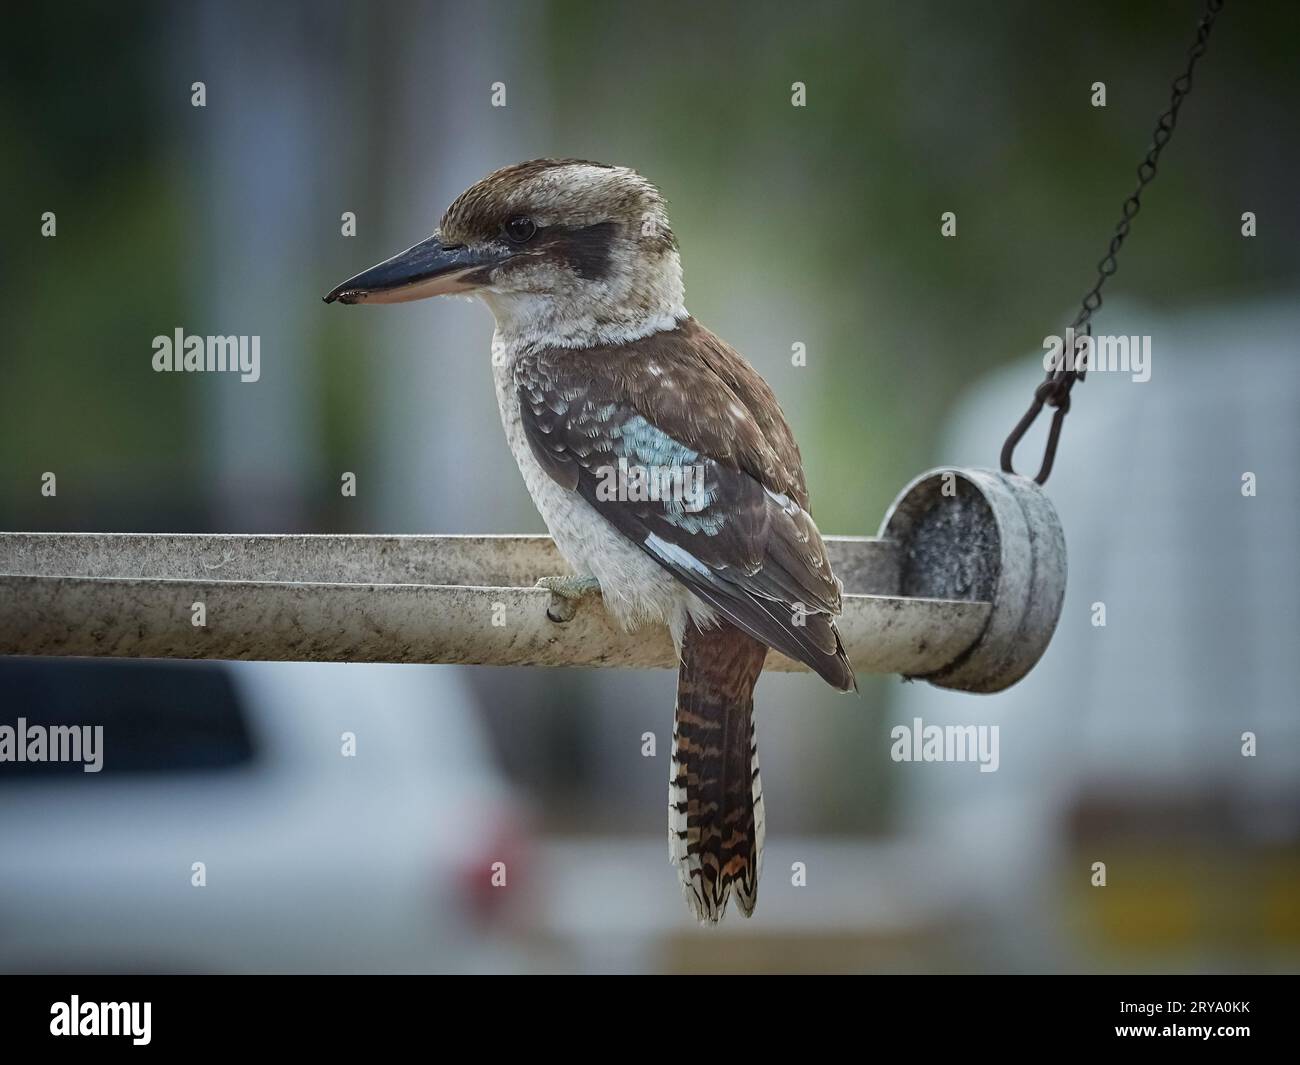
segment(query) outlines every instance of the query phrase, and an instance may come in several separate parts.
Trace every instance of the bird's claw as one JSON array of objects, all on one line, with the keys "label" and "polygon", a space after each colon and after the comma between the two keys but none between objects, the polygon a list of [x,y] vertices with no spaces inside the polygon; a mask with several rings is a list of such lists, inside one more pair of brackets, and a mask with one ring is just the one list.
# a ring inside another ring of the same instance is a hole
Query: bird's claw
[{"label": "bird's claw", "polygon": [[568,622],[575,616],[578,601],[588,595],[600,593],[600,585],[595,577],[586,576],[562,575],[542,578],[537,581],[536,587],[551,591],[551,599],[547,609],[547,617],[554,622],[561,623]]}]

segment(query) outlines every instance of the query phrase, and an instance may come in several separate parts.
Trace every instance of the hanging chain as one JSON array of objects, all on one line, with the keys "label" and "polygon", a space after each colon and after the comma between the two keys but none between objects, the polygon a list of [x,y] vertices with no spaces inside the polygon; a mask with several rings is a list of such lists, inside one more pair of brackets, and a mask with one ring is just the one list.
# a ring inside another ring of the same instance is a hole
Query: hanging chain
[{"label": "hanging chain", "polygon": [[1015,448],[1046,405],[1055,408],[1042,464],[1035,480],[1042,486],[1051,473],[1064,419],[1070,409],[1070,392],[1076,381],[1084,378],[1086,369],[1076,369],[1075,346],[1080,335],[1092,336],[1091,317],[1102,304],[1101,290],[1105,282],[1117,269],[1117,256],[1141,207],[1141,194],[1156,175],[1159,156],[1172,135],[1179,111],[1192,86],[1192,75],[1197,62],[1206,51],[1210,31],[1223,6],[1223,0],[1208,0],[1205,14],[1200,19],[1185,71],[1172,82],[1170,106],[1158,119],[1148,153],[1137,169],[1138,181],[1136,189],[1123,204],[1122,216],[1110,241],[1107,253],[1097,265],[1098,275],[1094,286],[1083,298],[1081,308],[1067,332],[1069,351],[1063,346],[1061,364],[1048,371],[1046,379],[1036,388],[1031,405],[1007,438],[1001,451],[1001,469],[1014,474],[1013,459]]}]

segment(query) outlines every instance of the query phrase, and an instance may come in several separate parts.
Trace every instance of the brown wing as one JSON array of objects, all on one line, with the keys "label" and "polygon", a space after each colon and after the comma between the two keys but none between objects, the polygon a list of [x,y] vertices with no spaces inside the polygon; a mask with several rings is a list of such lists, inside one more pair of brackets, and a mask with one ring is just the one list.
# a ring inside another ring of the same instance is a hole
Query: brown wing
[{"label": "brown wing", "polygon": [[[539,462],[559,484],[580,493],[596,510],[703,599],[752,636],[807,664],[840,688],[852,687],[852,675],[831,618],[840,608],[840,595],[820,535],[805,508],[807,497],[797,446],[770,390],[740,356],[691,320],[679,327],[629,344],[580,350],[548,349],[519,357],[515,370],[525,433]],[[621,463],[634,468],[701,470],[703,491],[690,507],[678,500],[610,498],[600,490],[605,473]]]},{"label": "brown wing", "polygon": [[683,341],[692,348],[701,360],[734,394],[751,416],[777,462],[772,469],[763,471],[749,470],[769,488],[788,496],[806,511],[810,510],[800,450],[773,391],[753,367],[729,345],[692,318],[682,326]]}]

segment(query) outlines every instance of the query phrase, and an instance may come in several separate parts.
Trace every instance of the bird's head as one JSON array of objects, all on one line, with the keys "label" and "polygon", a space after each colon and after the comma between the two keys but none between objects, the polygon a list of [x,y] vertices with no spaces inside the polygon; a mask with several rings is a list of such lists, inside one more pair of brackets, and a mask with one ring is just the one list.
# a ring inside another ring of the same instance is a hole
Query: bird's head
[{"label": "bird's head", "polygon": [[497,170],[468,189],[451,204],[433,236],[340,284],[324,298],[327,303],[394,303],[456,293],[479,295],[495,314],[499,331],[510,338],[547,340],[563,344],[607,343],[670,327],[685,315],[680,260],[659,189],[630,169],[577,160],[536,160]]}]

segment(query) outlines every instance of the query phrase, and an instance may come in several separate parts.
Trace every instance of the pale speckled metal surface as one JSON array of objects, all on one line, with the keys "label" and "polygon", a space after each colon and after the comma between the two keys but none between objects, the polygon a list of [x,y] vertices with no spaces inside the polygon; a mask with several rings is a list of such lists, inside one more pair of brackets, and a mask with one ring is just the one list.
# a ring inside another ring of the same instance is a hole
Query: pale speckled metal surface
[{"label": "pale speckled metal surface", "polygon": [[[582,601],[573,620],[561,625],[545,618],[550,593],[532,588],[64,577],[0,576],[0,653],[15,654],[318,661],[472,663],[493,665],[663,667],[676,665],[667,630],[656,626],[629,635],[616,627],[595,598]],[[988,604],[849,595],[840,625],[846,648],[857,670],[875,673],[913,673],[931,671],[954,659],[986,627]],[[204,602],[207,625],[198,628],[190,622],[193,602]],[[787,670],[805,668],[773,654],[768,668]]]},{"label": "pale speckled metal surface", "polygon": [[989,694],[1005,690],[1026,675],[1040,659],[1052,637],[1061,612],[1067,575],[1066,547],[1059,520],[1043,488],[1027,478],[992,470],[940,468],[922,475],[905,488],[887,515],[881,531],[902,543],[900,590],[907,594],[987,599],[992,607],[987,628],[959,657],[923,678],[938,687]]},{"label": "pale speckled metal surface", "polygon": [[[0,532],[0,575],[299,581],[335,583],[409,583],[531,587],[539,577],[567,571],[549,535],[466,535],[442,536],[362,535],[125,534]],[[898,587],[897,551],[892,544],[865,537],[828,537],[826,542],[832,566],[848,591],[870,594],[892,594]]]},{"label": "pale speckled metal surface", "polygon": [[[560,625],[545,616],[551,593],[532,587],[538,578],[566,571],[552,540],[545,536],[392,536],[0,533],[0,654],[653,668],[676,665],[671,640],[661,626],[626,634],[604,613],[598,597],[582,600],[573,619]],[[828,553],[846,592],[838,628],[857,672],[902,674],[969,691],[1000,691],[1025,674],[1045,650],[1059,614],[1065,576],[1064,542],[1050,502],[1037,486],[993,472],[944,469],[921,475],[901,493],[881,528],[888,538],[826,537]],[[955,474],[961,490],[949,503],[938,488],[947,473]],[[774,653],[767,668],[786,671],[806,668]],[[192,604],[202,601],[207,624],[192,625]]]}]

